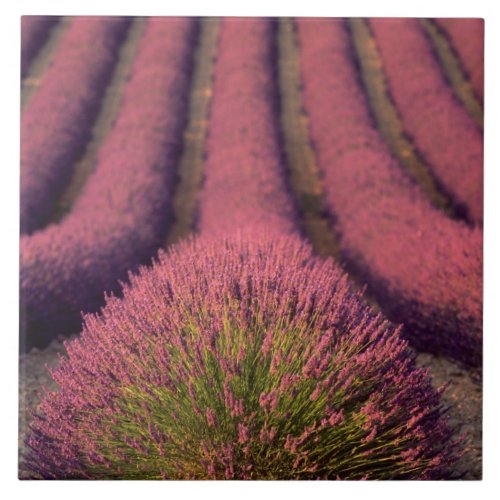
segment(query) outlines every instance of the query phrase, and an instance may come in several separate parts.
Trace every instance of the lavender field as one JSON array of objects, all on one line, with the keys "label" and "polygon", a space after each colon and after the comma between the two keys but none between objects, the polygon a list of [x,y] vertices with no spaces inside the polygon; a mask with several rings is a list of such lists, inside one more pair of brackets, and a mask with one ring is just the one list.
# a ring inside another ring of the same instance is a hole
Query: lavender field
[{"label": "lavender field", "polygon": [[369,479],[482,479],[483,231],[483,21],[474,19],[347,19],[43,17],[24,16],[21,23],[20,420],[19,477],[23,479]]}]

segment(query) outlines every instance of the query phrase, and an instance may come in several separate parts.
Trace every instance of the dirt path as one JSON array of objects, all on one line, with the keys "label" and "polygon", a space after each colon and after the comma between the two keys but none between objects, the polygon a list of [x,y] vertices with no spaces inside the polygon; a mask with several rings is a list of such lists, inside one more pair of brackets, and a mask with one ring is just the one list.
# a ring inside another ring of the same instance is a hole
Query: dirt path
[{"label": "dirt path", "polygon": [[315,154],[309,140],[308,127],[308,119],[302,107],[299,59],[296,37],[291,19],[280,19],[278,33],[278,62],[279,84],[281,96],[281,126],[289,176],[290,185],[299,206],[303,229],[307,237],[311,242],[316,253],[323,256],[332,256],[339,261],[341,257],[339,244],[331,228],[331,221],[327,213],[323,186],[316,161]]},{"label": "dirt path", "polygon": [[184,133],[184,141],[183,150],[178,168],[178,183],[176,187],[173,202],[174,220],[166,239],[165,248],[185,238],[192,233],[196,220],[197,195],[203,180],[203,171],[205,142],[208,126],[209,110],[212,93],[214,62],[216,56],[219,28],[219,20],[215,18],[207,18],[202,21],[201,31],[198,45],[195,56],[194,69],[191,93],[189,101],[188,124]]},{"label": "dirt path", "polygon": [[60,355],[64,355],[66,351],[62,342],[58,340],[54,340],[48,347],[42,350],[34,349],[28,353],[21,354],[19,360],[19,412],[18,419],[19,431],[18,436],[19,458],[19,478],[23,478],[27,477],[27,471],[24,469],[22,455],[27,451],[24,441],[28,433],[31,420],[31,412],[35,411],[45,391],[55,391],[59,388],[52,378],[47,368],[54,367],[57,363]]}]

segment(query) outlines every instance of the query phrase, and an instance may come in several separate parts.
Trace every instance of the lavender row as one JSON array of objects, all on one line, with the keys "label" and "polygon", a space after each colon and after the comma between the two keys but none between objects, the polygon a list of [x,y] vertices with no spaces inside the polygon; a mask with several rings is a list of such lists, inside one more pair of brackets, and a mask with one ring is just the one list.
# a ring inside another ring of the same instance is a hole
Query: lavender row
[{"label": "lavender row", "polygon": [[469,219],[481,223],[483,219],[483,138],[480,130],[473,119],[455,97],[451,88],[447,83],[437,60],[432,52],[430,44],[417,20],[413,19],[372,19],[370,24],[380,52],[390,92],[398,108],[405,129],[431,168],[438,181],[459,205],[463,206]]},{"label": "lavender row", "polygon": [[443,213],[431,206],[423,192],[405,176],[377,131],[370,114],[354,63],[354,56],[345,27],[342,23],[325,21],[321,23],[303,20],[298,22],[305,107],[310,119],[310,132],[324,177],[327,202],[335,220],[335,228],[339,235],[342,250],[368,283],[392,320],[405,323],[405,332],[419,349],[445,354],[470,365],[480,365],[482,354],[482,231],[448,219]]},{"label": "lavender row", "polygon": [[30,449],[26,462],[32,478],[45,479],[432,479],[449,478],[450,466],[459,454],[436,391],[424,370],[418,369],[394,326],[373,313],[360,296],[351,292],[345,275],[332,261],[313,257],[310,247],[294,237],[276,237],[269,243],[244,239],[206,238],[178,245],[151,268],[144,268],[125,289],[123,299],[110,298],[100,316],[87,315],[81,337],[66,345],[68,354],[51,373],[61,390],[47,394],[39,407],[27,443]]},{"label": "lavender row", "polygon": [[49,35],[51,29],[56,23],[58,21],[58,17],[54,16],[23,16],[21,19],[21,77],[24,77],[27,71],[29,65]]},{"label": "lavender row", "polygon": [[62,38],[49,68],[44,76],[40,87],[23,111],[21,117],[21,208],[21,234],[31,233],[46,223],[52,209],[71,177],[73,166],[90,137],[92,125],[99,109],[99,105],[117,59],[118,51],[130,21],[126,18],[75,17]]},{"label": "lavender row", "polygon": [[436,20],[437,23],[446,34],[450,40],[452,45],[459,57],[470,80],[471,85],[477,96],[483,99],[484,95],[484,19],[471,19],[445,18]]},{"label": "lavender row", "polygon": [[148,21],[126,85],[120,110],[114,126],[99,150],[96,170],[88,180],[69,215],[58,225],[51,225],[33,235],[21,237],[21,312],[27,324],[22,325],[21,338],[29,345],[41,345],[54,336],[79,329],[81,323],[80,310],[96,311],[104,301],[104,292],[120,289],[118,280],[126,279],[128,271],[151,258],[163,241],[171,208],[172,187],[175,179],[175,168],[182,140],[197,24],[192,20],[155,18]]},{"label": "lavender row", "polygon": [[296,232],[296,216],[283,176],[282,154],[278,138],[277,95],[275,76],[273,70],[275,27],[271,20],[233,20],[227,19],[222,21],[214,78],[214,84],[206,149],[205,182],[200,198],[198,229],[203,234],[231,234],[237,230],[241,232],[250,231],[273,234]]}]

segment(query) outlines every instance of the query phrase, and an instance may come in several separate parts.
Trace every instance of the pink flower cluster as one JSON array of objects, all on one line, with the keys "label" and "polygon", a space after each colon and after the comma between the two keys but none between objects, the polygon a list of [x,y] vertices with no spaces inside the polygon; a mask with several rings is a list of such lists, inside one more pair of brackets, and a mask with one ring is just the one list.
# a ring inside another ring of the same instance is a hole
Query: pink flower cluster
[{"label": "pink flower cluster", "polygon": [[465,208],[468,218],[472,221],[481,223],[483,219],[483,140],[482,133],[473,119],[461,105],[448,84],[421,26],[416,19],[378,19],[369,20],[380,51],[390,92],[396,104],[406,132],[413,140],[417,149],[429,165],[438,181],[457,203]]},{"label": "pink flower cluster", "polygon": [[239,19],[222,21],[216,63],[208,134],[206,147],[205,182],[200,198],[198,229],[203,234],[227,234],[238,230],[243,233],[248,230],[283,233],[296,231],[295,220],[295,210],[284,180],[283,154],[279,143],[277,105],[278,100],[276,83],[273,66],[276,55],[273,50],[274,28],[272,20]]},{"label": "pink flower cluster", "polygon": [[[259,479],[316,478],[437,478],[445,476],[455,451],[438,396],[424,370],[417,369],[397,329],[370,310],[366,303],[349,289],[346,277],[333,261],[319,258],[298,237],[275,237],[268,242],[244,239],[203,238],[177,245],[150,268],[145,268],[125,286],[123,299],[109,298],[100,316],[87,315],[81,336],[67,345],[68,355],[52,373],[61,390],[47,394],[34,418],[28,461],[33,477],[55,479],[82,478]],[[272,330],[271,350],[262,352],[265,333]]]},{"label": "pink flower cluster", "polygon": [[52,27],[57,23],[59,17],[53,16],[22,16],[21,21],[21,77],[24,77],[30,63],[48,36]]},{"label": "pink flower cluster", "polygon": [[40,87],[23,110],[21,116],[21,139],[20,218],[21,234],[30,233],[45,224],[56,201],[70,180],[73,166],[90,136],[91,128],[98,111],[100,103],[117,57],[117,53],[129,22],[126,18],[75,17],[65,33],[49,67],[43,77]]},{"label": "pink flower cluster", "polygon": [[484,96],[484,19],[441,18],[436,20],[437,24],[442,28],[449,38],[461,61],[470,79],[470,82],[475,92],[481,100]]},{"label": "pink flower cluster", "polygon": [[113,127],[100,148],[95,172],[91,175],[71,211],[60,224],[50,226],[30,236],[23,236],[20,243],[21,339],[29,345],[42,345],[58,334],[67,334],[79,329],[81,322],[80,311],[96,311],[103,303],[105,291],[119,290],[118,280],[126,279],[128,271],[149,260],[163,242],[171,208],[171,199],[178,154],[181,147],[192,63],[193,46],[196,40],[197,24],[194,20],[153,18],[148,21],[125,89],[119,114]]},{"label": "pink flower cluster", "polygon": [[[482,230],[449,219],[440,211],[432,207],[423,192],[411,182],[394,159],[375,127],[359,79],[347,31],[342,22],[329,20],[319,21],[300,20],[298,24],[305,108],[310,120],[310,133],[324,178],[327,202],[335,220],[334,226],[339,235],[343,253],[369,284],[391,319],[405,323],[405,333],[419,349],[448,355],[468,364],[477,365],[482,361]],[[404,29],[390,49],[397,52],[404,43]]]}]

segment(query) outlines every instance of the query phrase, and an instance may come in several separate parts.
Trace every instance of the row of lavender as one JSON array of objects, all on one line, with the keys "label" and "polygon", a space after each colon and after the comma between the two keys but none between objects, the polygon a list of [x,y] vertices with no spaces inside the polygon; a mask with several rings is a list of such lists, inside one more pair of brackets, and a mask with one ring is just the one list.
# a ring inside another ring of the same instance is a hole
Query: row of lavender
[{"label": "row of lavender", "polygon": [[398,108],[406,132],[414,141],[420,153],[429,164],[438,181],[465,213],[469,220],[476,223],[482,223],[483,217],[483,140],[481,131],[472,118],[462,106],[445,80],[442,70],[417,19],[371,19],[370,24],[380,51],[390,92]]},{"label": "row of lavender", "polygon": [[101,316],[87,316],[81,337],[67,345],[68,356],[52,374],[62,389],[46,396],[33,425],[28,463],[34,477],[50,478],[223,479],[283,479],[445,478],[456,455],[437,392],[433,390],[424,370],[417,369],[398,331],[348,289],[347,278],[333,261],[319,259],[299,237],[296,215],[286,187],[277,124],[276,83],[273,77],[274,23],[261,20],[222,21],[206,150],[205,183],[199,200],[199,239],[176,246],[150,268],[145,268],[125,286],[123,299],[109,298]]},{"label": "row of lavender", "polygon": [[[20,243],[21,342],[22,348],[45,344],[57,335],[78,331],[81,324],[80,311],[96,311],[104,301],[103,293],[120,290],[119,281],[126,279],[128,271],[148,261],[162,244],[171,208],[171,200],[178,154],[182,144],[193,49],[196,38],[197,25],[194,21],[150,19],[145,30],[123,94],[121,107],[115,123],[98,152],[97,165],[67,217],[59,224],[53,224],[31,235],[22,235]],[[113,37],[124,22],[98,19],[91,23],[76,18],[69,29],[93,37],[97,27],[105,40]],[[80,81],[91,73],[90,68],[76,67],[81,72],[70,77]],[[61,142],[68,146],[68,135],[63,127],[54,126],[61,134]],[[73,94],[72,102],[83,112],[85,102]],[[31,148],[34,134],[23,128],[22,133]],[[71,107],[58,116],[65,124],[69,114],[75,120]],[[105,49],[94,51],[90,44],[91,53],[106,53]],[[26,175],[33,175],[26,166],[22,165]],[[87,66],[92,66],[93,57],[89,57]],[[61,85],[67,80],[64,71]],[[71,164],[66,156],[64,165]],[[47,147],[43,140],[40,146]],[[58,96],[51,96],[58,102]]]},{"label": "row of lavender", "polygon": [[[226,235],[236,232],[258,231],[272,234],[298,234],[298,218],[285,184],[282,150],[279,143],[277,116],[279,94],[273,78],[273,69],[277,55],[274,48],[270,30],[270,21],[267,26],[234,22],[227,25],[220,35],[214,79],[214,97],[210,115],[210,125],[206,142],[205,183],[200,197],[198,229],[201,234]],[[245,25],[245,37],[238,38],[236,33]]]},{"label": "row of lavender", "polygon": [[302,19],[298,24],[301,55],[305,108],[310,118],[311,136],[325,180],[327,202],[335,218],[335,228],[339,235],[342,249],[350,262],[355,265],[391,318],[405,323],[405,332],[418,348],[448,355],[467,364],[479,365],[482,358],[482,231],[451,220],[430,204],[423,192],[410,182],[391,155],[388,147],[375,128],[364,93],[360,85],[348,34],[344,25],[334,21],[323,21],[324,29],[318,30],[317,22]]},{"label": "row of lavender", "polygon": [[129,24],[129,20],[118,18],[83,18],[75,18],[64,34],[40,87],[21,114],[21,206],[21,234],[31,233],[46,223],[56,202],[71,178],[72,168],[89,139],[92,126],[118,54],[118,49]]}]

